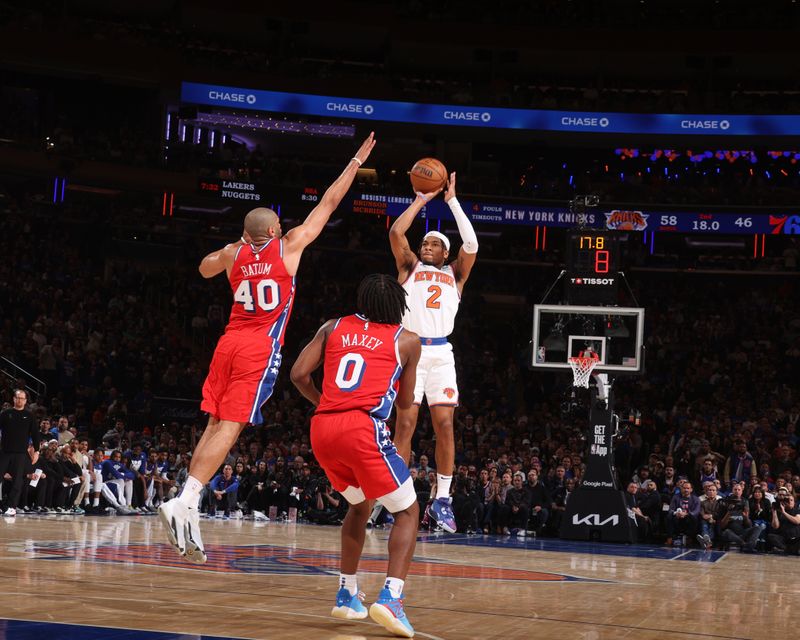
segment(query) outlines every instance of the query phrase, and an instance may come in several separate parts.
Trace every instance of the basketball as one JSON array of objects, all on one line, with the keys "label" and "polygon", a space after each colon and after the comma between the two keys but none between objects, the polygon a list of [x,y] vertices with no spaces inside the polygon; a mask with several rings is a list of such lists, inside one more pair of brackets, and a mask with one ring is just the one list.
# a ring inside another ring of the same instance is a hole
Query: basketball
[{"label": "basketball", "polygon": [[444,187],[447,181],[448,174],[446,169],[442,162],[434,158],[424,158],[417,161],[412,168],[410,172],[410,178],[412,186],[415,192],[426,193],[430,193]]}]

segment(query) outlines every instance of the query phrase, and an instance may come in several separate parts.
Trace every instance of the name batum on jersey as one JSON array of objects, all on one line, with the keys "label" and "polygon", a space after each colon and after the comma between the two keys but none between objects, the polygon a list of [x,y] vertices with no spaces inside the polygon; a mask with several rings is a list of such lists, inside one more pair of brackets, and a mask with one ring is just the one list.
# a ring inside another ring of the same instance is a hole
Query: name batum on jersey
[{"label": "name batum on jersey", "polygon": [[372,336],[364,334],[358,334],[353,333],[349,334],[344,334],[341,336],[342,340],[342,347],[352,347],[356,346],[365,348],[373,351],[382,345],[383,341]]},{"label": "name batum on jersey", "polygon": [[[240,268],[244,277],[250,277],[260,275],[269,275],[273,267],[271,263],[257,263],[255,264],[251,264],[240,266]],[[259,259],[257,255],[254,258]]]},{"label": "name batum on jersey", "polygon": [[426,281],[432,281],[446,284],[451,286],[455,286],[455,278],[451,275],[440,272],[423,271],[415,273],[415,282]]}]

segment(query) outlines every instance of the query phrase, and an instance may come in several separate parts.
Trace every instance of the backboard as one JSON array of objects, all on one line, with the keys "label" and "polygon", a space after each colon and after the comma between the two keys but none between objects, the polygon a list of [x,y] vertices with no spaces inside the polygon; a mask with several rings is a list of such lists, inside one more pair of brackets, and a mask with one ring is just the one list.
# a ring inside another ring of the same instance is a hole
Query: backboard
[{"label": "backboard", "polygon": [[622,374],[635,374],[643,371],[644,361],[643,337],[644,309],[631,307],[551,305],[534,305],[532,367],[546,370],[571,369],[568,358],[590,348],[601,357],[595,371]]}]

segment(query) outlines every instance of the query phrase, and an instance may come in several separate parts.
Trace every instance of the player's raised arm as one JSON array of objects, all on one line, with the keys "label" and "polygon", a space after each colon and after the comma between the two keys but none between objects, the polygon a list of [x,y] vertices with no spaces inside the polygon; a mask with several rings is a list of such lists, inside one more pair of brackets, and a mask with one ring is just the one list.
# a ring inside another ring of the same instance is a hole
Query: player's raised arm
[{"label": "player's raised arm", "polygon": [[421,343],[419,337],[416,333],[405,330],[401,334],[399,340],[399,350],[403,369],[399,381],[399,387],[395,402],[397,407],[404,410],[408,409],[413,405],[414,399],[414,391],[416,380],[416,372],[421,352]]},{"label": "player's raised arm", "polygon": [[223,272],[230,273],[234,260],[236,252],[244,242],[244,237],[238,241],[227,245],[221,249],[211,252],[203,258],[199,266],[199,272],[205,278],[211,278]]},{"label": "player's raised arm", "polygon": [[290,274],[294,275],[299,265],[300,257],[304,248],[317,238],[351,186],[359,167],[366,161],[375,145],[374,132],[371,132],[354,156],[348,163],[341,175],[331,184],[322,197],[319,203],[306,218],[302,224],[288,232],[285,237],[283,261]]},{"label": "player's raised arm", "polygon": [[389,235],[391,249],[395,259],[398,272],[398,277],[401,282],[406,279],[417,261],[417,255],[410,247],[405,235],[422,207],[442,191],[438,190],[427,194],[417,193],[416,198],[391,226]]},{"label": "player's raised arm", "polygon": [[316,406],[320,403],[321,394],[310,375],[323,363],[326,340],[337,320],[331,319],[321,326],[312,340],[302,351],[295,362],[290,373],[291,381],[304,397]]},{"label": "player's raised arm", "polygon": [[459,203],[456,196],[456,173],[452,171],[444,198],[450,209],[456,222],[462,242],[458,257],[451,265],[455,274],[459,292],[468,278],[476,260],[478,248],[478,240],[472,224]]}]

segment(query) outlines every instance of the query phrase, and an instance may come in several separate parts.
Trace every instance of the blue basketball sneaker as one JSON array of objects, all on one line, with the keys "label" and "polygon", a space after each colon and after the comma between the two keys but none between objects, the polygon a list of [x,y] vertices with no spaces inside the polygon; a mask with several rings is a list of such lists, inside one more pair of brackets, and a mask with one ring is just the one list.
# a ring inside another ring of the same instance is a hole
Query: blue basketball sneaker
[{"label": "blue basketball sneaker", "polygon": [[452,508],[452,498],[437,498],[427,507],[426,511],[427,515],[435,521],[441,528],[450,533],[455,533],[457,529],[455,518]]},{"label": "blue basketball sneaker", "polygon": [[336,606],[332,609],[331,614],[333,617],[343,619],[362,619],[366,618],[368,614],[367,609],[363,606],[362,602],[364,595],[361,591],[352,596],[346,587],[341,587],[337,593],[336,598]]},{"label": "blue basketball sneaker", "polygon": [[369,614],[371,618],[395,635],[409,638],[413,637],[415,633],[404,611],[403,604],[403,595],[399,598],[393,598],[388,588],[383,588],[379,594],[378,600],[369,608]]}]

